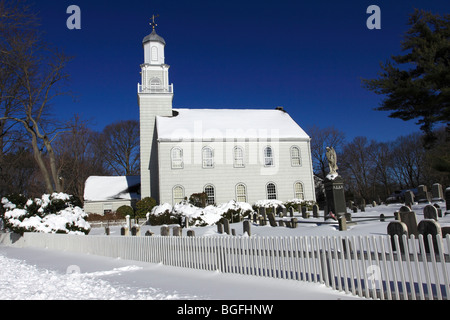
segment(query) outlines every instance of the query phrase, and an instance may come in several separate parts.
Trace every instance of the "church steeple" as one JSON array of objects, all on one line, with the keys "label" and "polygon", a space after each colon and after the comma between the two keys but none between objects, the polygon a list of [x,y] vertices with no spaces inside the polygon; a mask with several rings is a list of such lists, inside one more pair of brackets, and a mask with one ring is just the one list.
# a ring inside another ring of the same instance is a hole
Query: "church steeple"
[{"label": "church steeple", "polygon": [[169,84],[168,70],[170,66],[165,63],[165,58],[164,51],[166,43],[164,39],[156,33],[155,27],[157,26],[155,19],[159,15],[153,15],[151,19],[152,32],[143,39],[144,59],[144,64],[141,65],[142,72],[141,70],[142,79],[141,84],[138,88],[139,92],[160,92],[173,92],[173,85]]},{"label": "church steeple", "polygon": [[166,43],[164,39],[156,33],[155,27],[157,26],[154,19],[158,16],[152,15],[151,22],[152,32],[143,39],[144,58],[144,62],[141,66],[141,84],[138,83],[138,101],[140,113],[140,146],[141,150],[140,154],[141,160],[141,198],[152,196],[159,203],[159,189],[157,144],[155,130],[156,120],[157,116],[169,117],[172,116],[173,86],[169,81],[169,65],[165,64],[164,50]]}]

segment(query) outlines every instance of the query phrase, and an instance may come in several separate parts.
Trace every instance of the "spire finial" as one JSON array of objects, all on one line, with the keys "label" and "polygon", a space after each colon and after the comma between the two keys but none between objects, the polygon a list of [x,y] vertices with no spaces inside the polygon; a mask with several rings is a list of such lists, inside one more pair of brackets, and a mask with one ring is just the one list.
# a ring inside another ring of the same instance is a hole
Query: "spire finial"
[{"label": "spire finial", "polygon": [[155,23],[155,18],[159,17],[158,13],[157,15],[155,15],[153,14],[151,18],[152,22],[150,24],[152,27],[154,31],[156,29],[154,28],[158,25]]}]

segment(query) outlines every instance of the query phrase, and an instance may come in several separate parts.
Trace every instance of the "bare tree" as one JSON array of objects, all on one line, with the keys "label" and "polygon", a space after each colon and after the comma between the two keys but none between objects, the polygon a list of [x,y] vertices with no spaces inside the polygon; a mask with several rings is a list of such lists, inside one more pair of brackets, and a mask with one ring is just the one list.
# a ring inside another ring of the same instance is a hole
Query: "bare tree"
[{"label": "bare tree", "polygon": [[139,174],[139,170],[140,166],[139,162],[140,158],[139,148],[140,136],[139,122],[135,120],[124,120],[112,124],[105,127],[99,140],[98,149],[104,154],[104,161],[108,169],[112,170],[117,175],[134,175]]},{"label": "bare tree", "polygon": [[[65,93],[61,89],[64,82],[68,77],[64,69],[70,58],[54,49],[44,42],[37,29],[37,24],[28,24],[27,19],[36,20],[36,15],[20,1],[15,1],[10,5],[6,5],[4,0],[0,3],[0,14],[1,20],[0,31],[4,40],[0,50],[6,58],[1,61],[3,70],[7,70],[6,78],[10,79],[9,94],[6,98],[11,100],[10,105],[15,107],[7,114],[3,114],[0,120],[21,124],[30,139],[34,158],[42,174],[46,187],[46,192],[62,191],[62,185],[58,175],[57,164],[52,142],[65,126],[56,126],[54,121],[49,121],[48,114],[51,101],[56,97]],[[25,14],[19,15],[22,10]]]}]

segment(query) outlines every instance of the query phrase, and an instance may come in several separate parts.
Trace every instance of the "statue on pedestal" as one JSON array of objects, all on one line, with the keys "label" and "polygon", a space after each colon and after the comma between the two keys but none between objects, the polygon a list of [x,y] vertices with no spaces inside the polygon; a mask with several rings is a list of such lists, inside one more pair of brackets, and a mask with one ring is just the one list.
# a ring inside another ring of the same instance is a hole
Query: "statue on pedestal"
[{"label": "statue on pedestal", "polygon": [[338,169],[337,162],[337,156],[335,151],[333,147],[327,147],[326,150],[326,156],[328,160],[328,163],[330,171],[328,176],[326,177],[334,177],[338,176],[337,169]]}]

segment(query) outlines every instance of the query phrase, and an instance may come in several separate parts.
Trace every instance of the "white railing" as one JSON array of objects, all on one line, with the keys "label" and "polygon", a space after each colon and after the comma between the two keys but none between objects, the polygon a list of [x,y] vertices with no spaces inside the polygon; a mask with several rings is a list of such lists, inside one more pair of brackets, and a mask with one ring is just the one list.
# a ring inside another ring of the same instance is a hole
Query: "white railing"
[{"label": "white railing", "polygon": [[[417,238],[402,238],[385,236],[317,237],[311,236],[289,237],[181,237],[143,236],[139,237],[97,236],[79,236],[55,234],[25,233],[23,245],[76,252],[132,260],[136,260],[173,266],[247,275],[295,280],[320,283],[337,290],[368,298],[395,300],[412,299],[450,299],[449,276],[450,261],[449,257],[450,236],[444,239],[438,236],[434,246],[431,235],[425,240],[421,235]],[[393,250],[392,243],[396,244],[396,248],[403,244],[403,253]],[[433,253],[426,253],[427,242]]]},{"label": "white railing", "polygon": [[160,93],[173,93],[173,84],[167,86],[167,87],[160,86],[154,87],[156,86],[144,86],[140,84],[138,84],[138,93],[155,93],[153,94]]}]

